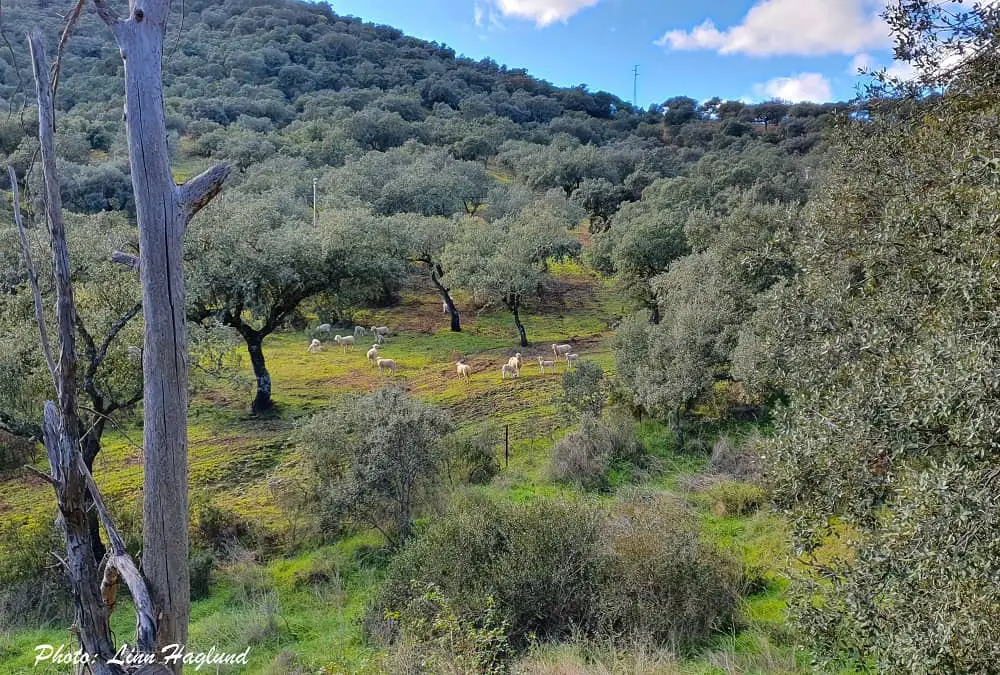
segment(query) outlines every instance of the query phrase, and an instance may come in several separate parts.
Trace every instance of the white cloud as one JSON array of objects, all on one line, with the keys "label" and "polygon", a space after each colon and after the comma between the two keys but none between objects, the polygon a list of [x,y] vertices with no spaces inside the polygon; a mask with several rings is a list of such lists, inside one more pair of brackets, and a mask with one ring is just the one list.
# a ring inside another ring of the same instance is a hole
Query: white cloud
[{"label": "white cloud", "polygon": [[485,14],[485,11],[483,6],[477,2],[474,6],[474,23],[476,27],[482,27]]},{"label": "white cloud", "polygon": [[677,30],[667,31],[655,44],[677,50],[709,49],[724,54],[745,54],[753,56],[791,55],[856,54],[868,49],[889,47],[889,29],[878,13],[885,7],[885,0],[758,0],[739,24],[723,30],[718,29],[710,19],[689,31]]},{"label": "white cloud", "polygon": [[813,102],[827,102],[833,99],[830,81],[820,73],[802,73],[791,77],[779,77],[762,84],[755,85],[755,93],[762,98],[773,98],[796,102],[808,101]]},{"label": "white cloud", "polygon": [[869,53],[861,53],[854,56],[848,69],[848,73],[852,75],[858,75],[860,71],[866,71],[874,69],[876,66],[876,61]]},{"label": "white cloud", "polygon": [[497,8],[504,16],[532,20],[540,27],[545,27],[559,21],[565,22],[580,11],[586,8],[596,5],[601,0],[493,0]]}]

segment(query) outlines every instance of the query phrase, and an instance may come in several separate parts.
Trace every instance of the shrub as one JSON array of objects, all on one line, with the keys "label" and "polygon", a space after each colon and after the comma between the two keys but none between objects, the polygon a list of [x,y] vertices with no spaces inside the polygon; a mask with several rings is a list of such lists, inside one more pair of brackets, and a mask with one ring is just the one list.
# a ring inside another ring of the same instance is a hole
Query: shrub
[{"label": "shrub", "polygon": [[762,507],[766,500],[766,493],[760,486],[733,480],[717,481],[705,490],[705,494],[712,500],[714,513],[720,516],[742,516],[752,514]]},{"label": "shrub", "polygon": [[603,383],[604,377],[603,369],[596,363],[589,361],[580,361],[575,368],[565,370],[562,380],[562,391],[560,402],[563,406],[578,413],[588,413],[599,416],[603,409],[609,394]]},{"label": "shrub", "polygon": [[487,596],[483,607],[466,612],[459,612],[433,583],[421,587],[418,583],[414,589],[417,594],[404,611],[392,616],[403,622],[402,629],[407,638],[397,642],[390,651],[386,671],[394,673],[478,673],[484,675],[506,673],[508,662],[514,654],[507,635],[507,624],[499,618],[495,601]]},{"label": "shrub", "polygon": [[501,442],[499,429],[490,425],[480,427],[475,433],[454,436],[451,441],[451,456],[452,464],[456,469],[461,480],[473,484],[487,484],[499,473],[501,468],[497,456],[497,449]]},{"label": "shrub", "polygon": [[366,615],[365,630],[370,637],[413,643],[422,589],[432,588],[455,616],[474,616],[492,601],[511,645],[520,649],[538,640],[559,640],[575,634],[610,638],[631,635],[685,647],[736,621],[739,603],[740,576],[737,565],[700,541],[695,519],[680,503],[662,497],[631,496],[608,509],[589,502],[543,499],[524,504],[467,496],[392,561],[380,593]]},{"label": "shrub", "polygon": [[402,543],[411,532],[417,509],[434,494],[437,480],[446,460],[441,437],[451,432],[453,426],[445,412],[411,398],[403,390],[388,388],[348,401],[337,409],[322,412],[312,417],[298,429],[295,440],[303,452],[313,481],[312,496],[323,530],[329,532],[339,529],[345,520],[361,523],[377,528],[391,544]]},{"label": "shrub", "polygon": [[746,480],[759,477],[761,469],[758,446],[760,442],[758,437],[752,437],[742,443],[739,443],[727,435],[720,435],[713,445],[709,465],[716,472],[726,474],[738,479]]},{"label": "shrub", "polygon": [[215,561],[214,557],[210,552],[196,551],[191,555],[190,562],[190,596],[191,600],[198,600],[208,597],[210,593],[210,588],[211,576]]},{"label": "shrub", "polygon": [[206,501],[197,510],[194,538],[199,544],[216,553],[224,553],[235,546],[248,547],[253,547],[255,539],[251,524],[239,514]]},{"label": "shrub", "polygon": [[574,484],[586,490],[604,490],[610,486],[608,472],[614,465],[624,464],[636,467],[645,467],[649,460],[644,444],[637,437],[630,421],[624,418],[620,418],[604,421],[586,412],[582,417],[580,429],[569,434],[558,442],[554,449],[550,470],[555,481]]},{"label": "shrub", "polygon": [[35,460],[39,453],[37,444],[24,438],[10,434],[0,430],[0,475],[18,470]]},{"label": "shrub", "polygon": [[600,621],[601,633],[609,635],[633,634],[679,649],[699,641],[722,628],[731,626],[739,613],[741,575],[738,563],[700,541],[697,523],[682,503],[675,499],[637,492],[626,496],[613,506],[606,527],[613,558],[611,580],[600,588],[597,616]]}]

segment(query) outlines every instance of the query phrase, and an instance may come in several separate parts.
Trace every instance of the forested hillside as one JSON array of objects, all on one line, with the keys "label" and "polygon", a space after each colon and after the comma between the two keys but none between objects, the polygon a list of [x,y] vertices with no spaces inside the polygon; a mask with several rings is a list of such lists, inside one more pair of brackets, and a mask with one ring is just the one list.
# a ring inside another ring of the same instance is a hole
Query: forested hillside
[{"label": "forested hillside", "polygon": [[[204,650],[252,651],[247,672],[516,672],[521,673],[990,672],[997,659],[989,631],[996,623],[996,355],[997,11],[988,7],[955,16],[933,3],[898,1],[887,10],[900,58],[917,65],[923,81],[880,84],[858,101],[825,105],[692,99],[662,91],[663,103],[640,111],[609,93],[553,86],[519,69],[457,56],[453,50],[302,2],[173,3],[162,63],[168,148],[178,184],[222,160],[233,169],[220,194],[190,222],[183,243],[191,401],[189,417],[191,641]],[[16,173],[45,318],[53,321],[55,296],[39,159],[38,109],[24,32],[39,25],[57,61],[55,136],[75,292],[79,450],[134,555],[142,542],[144,347],[136,209],[125,129],[122,55],[89,4],[59,49],[69,7],[35,0],[4,6],[2,15],[0,156]],[[21,244],[12,226],[0,231],[0,673],[31,668],[36,643],[63,643],[78,607],[54,552],[66,550],[39,442],[43,402],[55,397]],[[134,629],[124,597],[110,620],[119,641]],[[109,536],[90,513],[94,561],[104,560]],[[9,199],[0,220],[15,219]]]}]

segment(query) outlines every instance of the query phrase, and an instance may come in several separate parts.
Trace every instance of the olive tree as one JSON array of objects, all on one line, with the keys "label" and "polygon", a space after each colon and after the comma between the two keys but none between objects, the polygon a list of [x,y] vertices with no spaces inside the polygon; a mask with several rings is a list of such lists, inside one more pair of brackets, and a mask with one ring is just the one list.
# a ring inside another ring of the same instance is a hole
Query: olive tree
[{"label": "olive tree", "polygon": [[518,332],[520,346],[528,346],[527,332],[519,316],[525,302],[539,296],[549,259],[579,254],[580,243],[568,236],[567,229],[572,223],[552,200],[542,200],[518,213],[490,222],[471,217],[464,218],[458,224],[458,235],[444,247],[442,258],[447,283],[466,289],[480,302],[503,306],[511,313]]},{"label": "olive tree", "polygon": [[264,339],[284,324],[305,300],[321,293],[345,292],[382,283],[387,275],[399,279],[406,251],[392,249],[396,240],[386,222],[362,211],[326,211],[315,228],[303,202],[280,190],[274,189],[263,193],[232,192],[216,201],[190,231],[187,241],[189,300],[188,318],[196,323],[212,319],[235,330],[244,339],[256,382],[256,394],[251,408],[257,415],[273,408],[271,376],[267,368],[263,348]]}]

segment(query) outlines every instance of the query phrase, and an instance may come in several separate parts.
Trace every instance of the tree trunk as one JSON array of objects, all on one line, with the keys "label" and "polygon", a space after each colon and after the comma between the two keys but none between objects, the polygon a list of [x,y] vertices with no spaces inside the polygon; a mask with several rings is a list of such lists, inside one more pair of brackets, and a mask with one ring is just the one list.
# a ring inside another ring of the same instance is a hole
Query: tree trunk
[{"label": "tree trunk", "polygon": [[271,398],[271,378],[267,370],[262,345],[263,338],[258,336],[246,338],[248,351],[257,385],[256,394],[252,406],[252,413],[257,414],[265,413],[273,409],[273,402]]},{"label": "tree trunk", "polygon": [[449,289],[445,287],[441,281],[439,276],[441,269],[431,262],[430,266],[431,274],[431,279],[448,308],[451,321],[451,326],[450,328],[452,332],[461,332],[460,315],[450,295]]},{"label": "tree trunk", "polygon": [[524,326],[520,319],[518,305],[514,305],[511,309],[516,327],[517,327],[520,339],[520,347],[528,347],[529,345],[526,335],[526,331]]},{"label": "tree trunk", "polygon": [[[162,87],[162,53],[170,0],[129,0],[129,18],[120,20],[105,0],[94,0],[97,12],[113,33],[125,65],[125,114],[131,177],[135,196],[140,248],[140,274],[145,325],[143,364],[144,386],[143,398],[144,426],[143,541],[142,570],[147,579],[159,619],[156,646],[186,643],[189,612],[189,527],[187,445],[188,370],[182,237],[189,219],[217,194],[230,169],[225,164],[211,169],[180,186],[175,186],[169,164]],[[180,674],[182,663],[175,663],[172,669]]]},{"label": "tree trunk", "polygon": [[659,325],[661,321],[661,314],[660,309],[658,303],[654,303],[651,309],[651,317],[650,322],[654,325]]},{"label": "tree trunk", "polygon": [[[103,420],[99,420],[88,429],[82,427],[81,444],[84,464],[89,472],[93,475],[93,466],[95,459],[101,448],[100,442],[104,427]],[[99,561],[103,559],[107,551],[101,538],[99,517],[93,503],[93,498],[88,492],[86,496],[87,520],[91,535],[92,546],[95,559]]]}]

